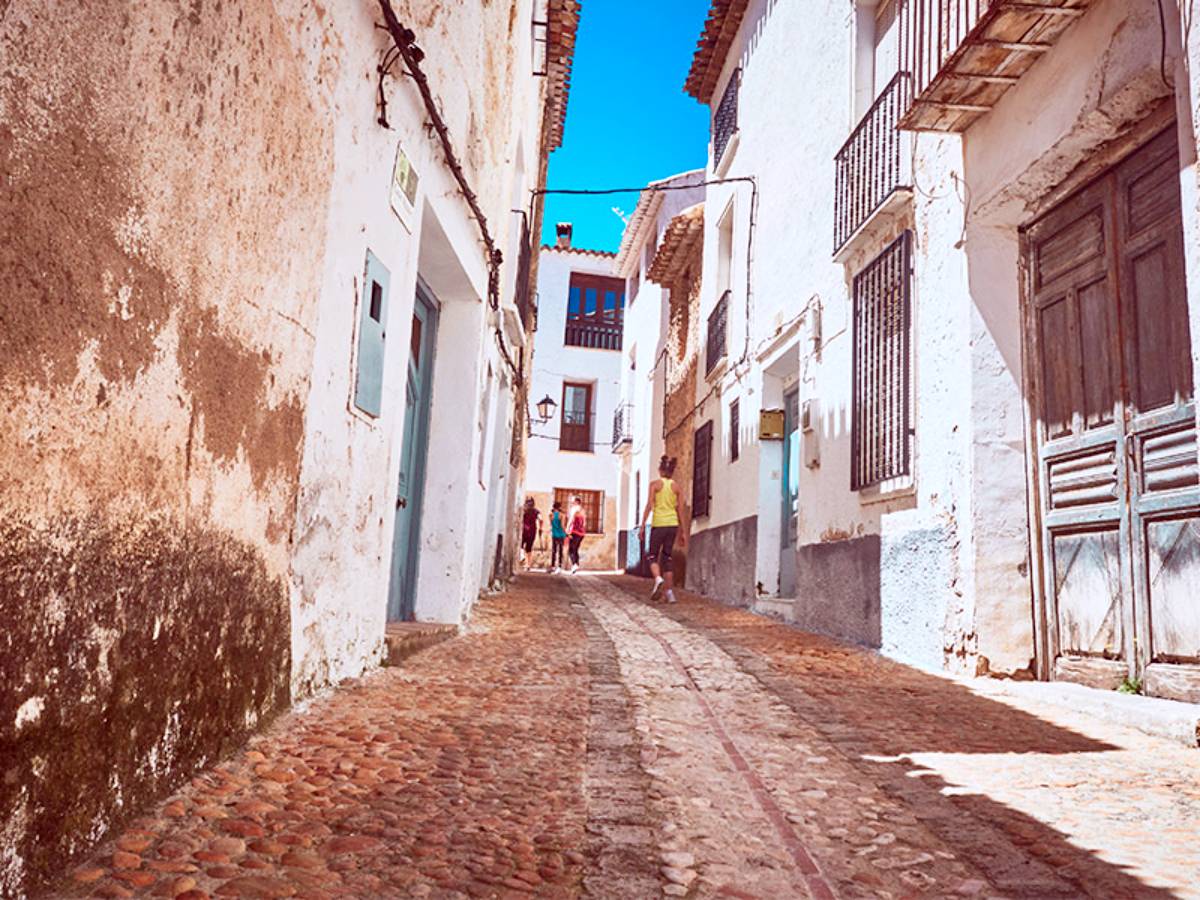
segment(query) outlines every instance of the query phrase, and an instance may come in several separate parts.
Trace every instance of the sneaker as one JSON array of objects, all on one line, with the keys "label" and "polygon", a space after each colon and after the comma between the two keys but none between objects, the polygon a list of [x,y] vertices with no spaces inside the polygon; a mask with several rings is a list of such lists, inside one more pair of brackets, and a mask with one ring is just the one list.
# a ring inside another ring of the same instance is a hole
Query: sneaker
[{"label": "sneaker", "polygon": [[649,599],[652,602],[656,601],[659,597],[664,581],[661,577],[655,579]]},{"label": "sneaker", "polygon": [[674,590],[669,590],[666,595],[667,603],[672,604],[676,603],[677,599],[673,591]]},{"label": "sneaker", "polygon": [[573,575],[577,575],[579,569],[578,565],[574,565],[571,570],[571,574]]}]

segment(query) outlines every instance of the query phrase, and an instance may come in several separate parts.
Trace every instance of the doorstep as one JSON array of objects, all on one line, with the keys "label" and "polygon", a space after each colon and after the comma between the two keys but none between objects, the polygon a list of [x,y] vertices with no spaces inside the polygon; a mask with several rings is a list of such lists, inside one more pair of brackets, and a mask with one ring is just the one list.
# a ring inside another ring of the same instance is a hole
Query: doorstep
[{"label": "doorstep", "polygon": [[398,665],[405,659],[420,651],[457,635],[459,631],[458,626],[449,624],[417,622],[389,622],[386,627],[385,637],[386,649],[384,665],[393,666]]},{"label": "doorstep", "polygon": [[1016,699],[1050,703],[1108,722],[1129,727],[1191,747],[1200,746],[1200,705],[1097,689],[1066,682],[1009,681],[986,678],[964,679],[966,685],[977,692],[992,696],[1008,696]]}]

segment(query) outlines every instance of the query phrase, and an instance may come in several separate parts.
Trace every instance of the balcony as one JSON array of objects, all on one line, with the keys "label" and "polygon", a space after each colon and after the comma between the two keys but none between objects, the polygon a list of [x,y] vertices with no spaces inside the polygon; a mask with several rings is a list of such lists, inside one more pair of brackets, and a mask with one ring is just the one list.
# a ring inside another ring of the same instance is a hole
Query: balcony
[{"label": "balcony", "polygon": [[741,69],[737,69],[732,73],[713,118],[712,127],[713,157],[712,163],[714,171],[720,168],[726,150],[737,132],[738,112],[738,95],[740,84]]},{"label": "balcony", "polygon": [[622,403],[614,410],[613,425],[613,435],[612,446],[613,452],[619,452],[622,448],[632,444],[633,436],[633,407],[631,403]]},{"label": "balcony", "polygon": [[1090,6],[1094,0],[935,0],[900,0],[900,68],[913,76],[913,101],[899,122],[899,128],[921,131],[963,132],[991,108]]},{"label": "balcony", "polygon": [[834,257],[839,262],[848,256],[866,223],[879,213],[890,209],[911,195],[912,185],[909,136],[897,130],[897,123],[911,102],[911,77],[903,72],[896,75],[879,95],[837,154],[835,160],[835,194]]},{"label": "balcony", "polygon": [[622,349],[622,340],[623,326],[621,322],[611,322],[585,317],[575,320],[568,320],[565,327],[564,345],[592,349],[617,350]]}]

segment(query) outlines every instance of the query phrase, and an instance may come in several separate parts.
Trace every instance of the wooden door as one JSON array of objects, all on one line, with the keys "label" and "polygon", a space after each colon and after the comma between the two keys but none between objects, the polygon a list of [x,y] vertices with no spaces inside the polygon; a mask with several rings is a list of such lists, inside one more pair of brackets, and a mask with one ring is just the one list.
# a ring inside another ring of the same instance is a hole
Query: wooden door
[{"label": "wooden door", "polygon": [[560,450],[592,452],[591,404],[591,384],[565,382],[563,390],[561,430],[560,431]]},{"label": "wooden door", "polygon": [[1038,520],[1043,577],[1039,600],[1051,676],[1111,688],[1127,679],[1144,680],[1147,691],[1170,696],[1200,696],[1200,615],[1193,597],[1200,580],[1200,524],[1196,436],[1174,131],[1167,131],[1028,228],[1026,250],[1030,284],[1026,314],[1027,356],[1035,428]]}]

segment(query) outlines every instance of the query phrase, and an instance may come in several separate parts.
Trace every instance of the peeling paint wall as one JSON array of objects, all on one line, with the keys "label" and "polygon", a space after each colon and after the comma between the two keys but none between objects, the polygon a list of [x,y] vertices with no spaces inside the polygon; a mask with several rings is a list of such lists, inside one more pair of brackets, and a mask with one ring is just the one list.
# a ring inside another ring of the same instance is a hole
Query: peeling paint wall
[{"label": "peeling paint wall", "polygon": [[290,658],[287,576],[322,251],[330,136],[290,51],[286,26],[270,5],[181,7],[115,3],[71,13],[40,0],[13,0],[0,19],[0,339],[0,616],[6,624],[0,644],[0,820],[7,822],[0,850],[0,894],[31,888],[56,872],[60,862],[197,767],[218,757],[288,703]]},{"label": "peeling paint wall", "polygon": [[[389,128],[379,124],[377,65],[389,43],[375,3],[322,5],[300,0],[251,5],[195,0],[177,7],[118,1],[69,12],[44,0],[0,2],[0,433],[0,823],[0,895],[33,890],[120,821],[237,745],[296,697],[359,673],[381,658],[403,421],[403,387],[418,274],[443,303],[434,388],[429,485],[439,495],[426,512],[419,617],[461,622],[488,576],[487,551],[509,516],[511,397],[500,357],[492,331],[507,313],[486,309],[487,268],[476,225],[433,140],[412,80],[397,73],[384,84]],[[424,67],[497,244],[504,251],[502,307],[513,306],[520,216],[513,215],[542,171],[544,83],[534,75],[533,0],[435,5],[392,0],[426,54]],[[373,419],[352,407],[356,335],[368,248],[391,271],[382,415]],[[402,221],[388,201],[398,145],[421,177],[415,202]],[[475,410],[491,406],[490,427],[476,428]]]}]

